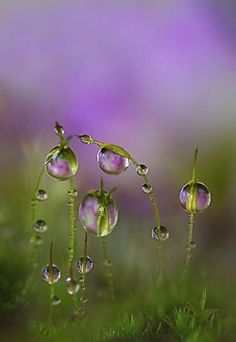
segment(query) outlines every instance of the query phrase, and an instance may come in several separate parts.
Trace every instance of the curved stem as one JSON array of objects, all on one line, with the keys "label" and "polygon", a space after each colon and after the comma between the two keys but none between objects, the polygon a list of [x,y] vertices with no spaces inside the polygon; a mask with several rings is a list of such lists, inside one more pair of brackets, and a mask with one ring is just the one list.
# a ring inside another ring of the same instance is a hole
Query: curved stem
[{"label": "curved stem", "polygon": [[111,298],[114,302],[115,298],[115,296],[113,278],[112,265],[111,261],[108,256],[107,244],[107,240],[104,236],[104,238],[102,238],[102,247],[104,260],[105,272],[105,276],[106,276],[109,289]]}]

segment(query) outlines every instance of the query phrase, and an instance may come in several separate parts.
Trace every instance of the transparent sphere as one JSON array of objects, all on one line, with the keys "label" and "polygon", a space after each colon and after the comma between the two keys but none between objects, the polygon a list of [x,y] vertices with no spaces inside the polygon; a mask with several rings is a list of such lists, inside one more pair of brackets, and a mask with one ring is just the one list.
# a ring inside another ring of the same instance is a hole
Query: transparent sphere
[{"label": "transparent sphere", "polygon": [[61,300],[58,296],[54,295],[51,299],[51,304],[52,306],[56,306],[60,304],[61,302]]},{"label": "transparent sphere", "polygon": [[94,263],[90,257],[88,256],[82,256],[76,261],[76,265],[77,271],[81,274],[86,274],[90,272],[93,268],[94,267]]},{"label": "transparent sphere", "polygon": [[53,264],[52,266],[48,265],[44,266],[41,272],[41,275],[44,281],[45,280],[50,285],[55,283],[58,282],[61,276],[61,273],[59,269],[56,265]]},{"label": "transparent sphere", "polygon": [[41,189],[40,189],[37,191],[36,198],[38,201],[44,201],[48,199],[48,195],[45,190]]},{"label": "transparent sphere", "polygon": [[80,286],[78,282],[74,279],[70,277],[69,276],[66,280],[66,287],[68,294],[73,295],[77,293],[78,293],[78,292],[80,288]]},{"label": "transparent sphere", "polygon": [[148,172],[148,168],[147,166],[143,164],[139,164],[136,169],[137,174],[140,176],[146,175]]},{"label": "transparent sphere", "polygon": [[152,238],[155,240],[160,241],[164,241],[168,239],[169,237],[169,233],[165,227],[164,226],[160,226],[160,232],[158,232],[158,228],[156,227],[152,229]]},{"label": "transparent sphere", "polygon": [[52,177],[59,180],[66,180],[72,177],[77,173],[78,167],[78,160],[75,154],[71,148],[67,146],[63,147],[62,148],[59,144],[49,152],[46,158],[45,163],[45,168],[47,173]]},{"label": "transparent sphere", "polygon": [[47,231],[47,226],[45,221],[40,219],[36,221],[34,225],[34,228],[35,232],[39,233],[43,233]]},{"label": "transparent sphere", "polygon": [[106,148],[102,148],[98,151],[97,156],[97,162],[100,168],[105,172],[109,174],[117,175],[123,172],[128,168],[130,164],[130,160],[129,159],[118,154]]},{"label": "transparent sphere", "polygon": [[67,193],[69,197],[77,197],[78,196],[78,192],[77,189],[70,189],[70,191],[69,189]]},{"label": "transparent sphere", "polygon": [[202,212],[209,207],[209,206],[211,202],[211,194],[208,189],[206,185],[200,182],[197,182],[193,184],[189,182],[181,189],[179,197],[181,204],[185,210],[191,214],[201,213]]},{"label": "transparent sphere", "polygon": [[142,188],[142,192],[145,194],[150,194],[152,190],[152,189],[151,185],[145,184],[143,184]]},{"label": "transparent sphere", "polygon": [[98,237],[102,237],[106,236],[111,233],[115,226],[117,222],[118,218],[118,210],[116,205],[110,193],[102,190],[96,190],[88,193],[83,199],[79,207],[79,218],[84,229]]}]

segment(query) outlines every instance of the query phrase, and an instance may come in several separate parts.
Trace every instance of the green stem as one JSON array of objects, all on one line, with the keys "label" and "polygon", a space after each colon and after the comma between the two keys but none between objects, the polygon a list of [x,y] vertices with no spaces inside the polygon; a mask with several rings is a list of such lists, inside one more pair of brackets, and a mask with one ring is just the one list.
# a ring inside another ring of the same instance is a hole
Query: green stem
[{"label": "green stem", "polygon": [[80,299],[80,304],[79,309],[78,309],[81,316],[81,317],[84,316],[85,312],[84,305],[86,303],[87,299],[86,295],[85,297],[86,287],[86,272],[85,274],[86,266],[87,248],[88,240],[88,236],[86,230],[85,232],[84,248],[84,252],[83,257],[84,257],[83,261],[82,270],[84,270],[80,279],[80,294],[81,292]]},{"label": "green stem", "polygon": [[[75,203],[75,199],[73,195],[74,194],[70,194],[72,195],[69,195],[69,200],[68,202],[70,210],[70,224],[69,243],[69,250],[68,265],[68,269],[70,272],[71,265],[74,259],[75,247],[76,226],[76,218]],[[69,191],[73,192],[71,191],[74,189],[72,180],[70,180],[70,184]]]},{"label": "green stem", "polygon": [[194,214],[189,214],[188,232],[188,243],[186,247],[186,254],[185,261],[184,274],[187,274],[189,270],[189,267],[190,261],[192,257],[192,246],[191,246],[193,235],[194,218]]},{"label": "green stem", "polygon": [[[32,228],[33,228],[36,221],[37,215],[37,201],[36,196],[40,186],[41,180],[44,174],[44,166],[41,170],[41,171],[37,180],[33,194],[31,201],[31,218]],[[38,234],[33,230],[32,236],[33,246],[32,255],[33,265],[33,269],[36,269],[38,266],[38,246],[36,242],[37,240]]]},{"label": "green stem", "polygon": [[104,260],[105,272],[106,277],[110,293],[110,296],[113,301],[115,300],[115,296],[113,278],[112,265],[111,261],[108,257],[107,243],[107,239],[106,238],[102,238],[102,247]]}]

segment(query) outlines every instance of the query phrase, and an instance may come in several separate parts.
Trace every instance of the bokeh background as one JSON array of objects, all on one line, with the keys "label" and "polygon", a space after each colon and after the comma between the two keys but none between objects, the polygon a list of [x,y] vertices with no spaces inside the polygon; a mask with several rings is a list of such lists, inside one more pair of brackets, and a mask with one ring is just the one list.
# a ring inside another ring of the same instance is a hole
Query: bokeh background
[{"label": "bokeh background", "polygon": [[[1,316],[5,318],[17,304],[10,295],[24,284],[30,264],[30,235],[29,200],[46,154],[58,142],[53,131],[55,120],[63,124],[67,134],[90,134],[96,139],[116,143],[125,147],[140,161],[148,165],[150,177],[157,194],[162,223],[169,229],[171,238],[166,247],[166,256],[169,274],[174,274],[182,265],[186,240],[187,218],[178,201],[179,190],[190,177],[194,149],[197,144],[200,148],[198,167],[198,177],[210,187],[213,199],[211,207],[205,214],[197,218],[194,238],[197,244],[194,261],[200,272],[207,269],[209,278],[220,284],[224,278],[224,291],[217,294],[225,300],[228,291],[231,295],[236,281],[235,252],[235,233],[236,111],[236,2],[232,0],[141,1],[53,1],[0,1],[0,154],[1,158],[0,179],[0,235],[2,280],[6,289],[2,290],[1,297],[6,306]],[[76,138],[71,144],[79,155],[80,169],[76,178],[80,194],[97,187],[102,175],[107,188],[116,186],[118,191],[114,194],[120,210],[119,224],[109,239],[110,247],[120,294],[129,296],[135,286],[141,288],[156,276],[158,268],[155,244],[149,235],[154,224],[150,202],[140,191],[142,183],[132,167],[121,176],[109,176],[102,174],[96,164],[96,147],[83,145]],[[45,216],[50,227],[40,256],[42,265],[47,262],[48,247],[51,239],[55,241],[55,257],[66,270],[68,222],[65,191],[67,186],[44,177],[43,183],[50,196],[48,203],[40,206],[40,214]],[[90,291],[100,293],[104,286],[102,271],[99,267],[92,276]],[[97,239],[90,239],[90,255],[99,262],[99,248]],[[45,294],[48,290],[43,283],[40,291]],[[37,316],[43,316],[41,307]]]}]

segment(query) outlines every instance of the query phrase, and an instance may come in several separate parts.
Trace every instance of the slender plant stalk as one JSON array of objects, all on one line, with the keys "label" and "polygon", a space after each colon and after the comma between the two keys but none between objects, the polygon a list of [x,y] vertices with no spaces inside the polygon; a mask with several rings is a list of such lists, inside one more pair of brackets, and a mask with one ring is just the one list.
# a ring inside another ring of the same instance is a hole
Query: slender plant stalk
[{"label": "slender plant stalk", "polygon": [[194,204],[196,200],[196,196],[195,185],[197,181],[196,174],[196,166],[198,154],[198,146],[195,150],[193,165],[192,171],[192,175],[190,183],[191,183],[190,194],[190,200],[191,198],[190,206],[189,210],[190,208],[191,213],[189,213],[188,233],[188,237],[186,249],[185,263],[184,270],[184,276],[185,274],[186,276],[189,271],[190,259],[191,261],[192,255],[192,246],[193,236],[194,220],[194,216],[195,216],[193,211],[194,207]]},{"label": "slender plant stalk", "polygon": [[[49,319],[49,323],[52,324],[54,323],[54,312],[53,299],[55,296],[55,288],[53,283],[51,283],[50,286],[50,296]],[[53,278],[53,243],[52,241],[50,245],[49,262],[49,276],[52,280]]]},{"label": "slender plant stalk", "polygon": [[[70,272],[71,265],[74,259],[75,249],[75,245],[76,227],[76,219],[75,202],[75,198],[73,195],[69,195],[69,200],[68,202],[70,210],[70,224],[69,243],[69,250],[68,265],[68,269]],[[73,180],[70,180],[70,184],[69,191],[71,191],[72,192],[74,188],[73,185]]]},{"label": "slender plant stalk", "polygon": [[[31,201],[31,219],[32,227],[34,226],[37,216],[37,200],[36,198],[37,192],[39,189],[42,178],[44,174],[44,166],[41,170],[41,171],[37,180],[33,194]],[[38,266],[38,247],[36,242],[37,236],[37,232],[36,234],[33,230],[32,236],[33,246],[32,255],[33,265],[33,269],[36,269]]]},{"label": "slender plant stalk", "polygon": [[113,278],[112,265],[111,261],[108,256],[107,243],[107,238],[105,237],[103,238],[102,239],[102,247],[104,260],[105,272],[106,277],[109,289],[111,299],[114,301],[115,300],[115,296]]},{"label": "slender plant stalk", "polygon": [[82,269],[83,271],[82,276],[80,279],[80,293],[81,291],[80,300],[79,312],[82,318],[83,315],[84,317],[85,312],[84,305],[87,301],[87,297],[85,296],[86,286],[86,272],[85,274],[86,266],[87,248],[88,240],[88,236],[86,230],[85,232],[84,247],[83,262]]}]

